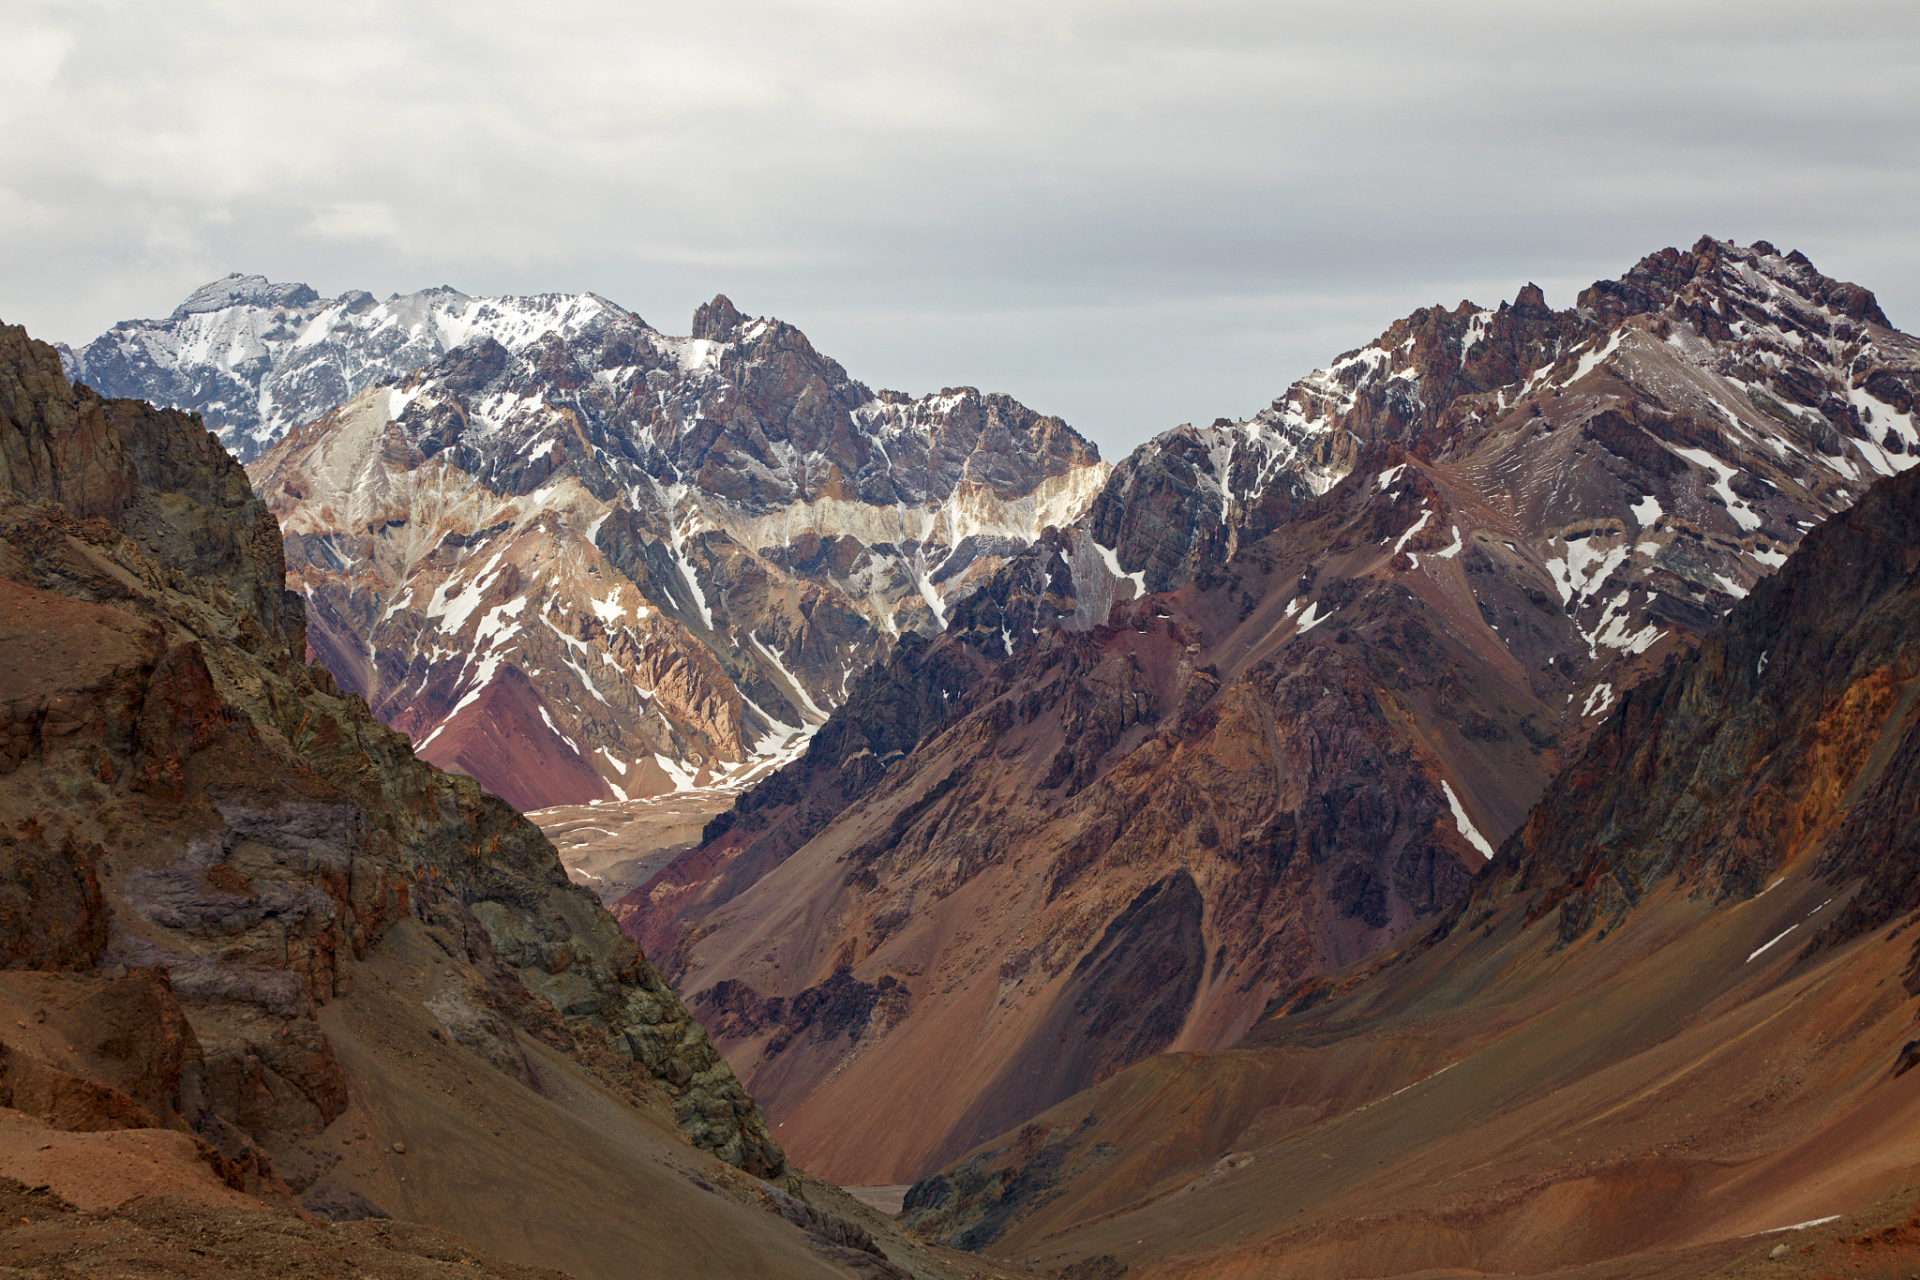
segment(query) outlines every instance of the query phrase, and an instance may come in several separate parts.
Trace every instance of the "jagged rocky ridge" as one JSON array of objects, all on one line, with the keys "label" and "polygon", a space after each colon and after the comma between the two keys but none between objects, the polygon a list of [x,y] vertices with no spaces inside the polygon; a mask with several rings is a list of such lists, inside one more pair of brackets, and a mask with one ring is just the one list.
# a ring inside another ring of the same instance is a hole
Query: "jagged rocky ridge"
[{"label": "jagged rocky ridge", "polygon": [[59,347],[66,375],[110,397],[130,397],[198,414],[242,462],[255,459],[290,429],[315,420],[359,393],[429,363],[468,340],[483,339],[518,349],[550,332],[572,337],[597,327],[622,309],[594,295],[474,298],[444,286],[378,301],[363,290],[348,290],[329,300],[304,284],[235,273],[198,289],[162,320],[125,320],[78,349]]},{"label": "jagged rocky ridge", "polygon": [[786,1163],[754,1104],[670,989],[588,893],[570,884],[550,844],[501,801],[424,763],[321,668],[305,664],[301,597],[285,590],[280,531],[221,444],[184,415],[70,386],[50,348],[12,327],[0,331],[0,824],[0,933],[10,982],[58,971],[97,991],[97,1003],[138,1006],[137,1035],[153,1054],[105,1045],[77,1059],[39,1059],[25,1042],[3,1062],[15,1107],[36,1091],[78,1109],[70,1127],[173,1126],[191,1130],[245,1186],[273,1185],[269,1152],[328,1126],[347,1105],[345,1079],[317,1012],[352,995],[358,965],[402,921],[418,922],[447,954],[449,984],[430,1007],[450,1036],[502,1072],[531,1079],[521,1036],[558,1048],[635,1101],[663,1100],[693,1143],[759,1176],[780,1176]]},{"label": "jagged rocky ridge", "polygon": [[1106,473],[1093,447],[1063,424],[1002,397],[962,388],[919,399],[865,389],[789,324],[744,318],[722,297],[699,310],[691,338],[670,338],[606,303],[588,321],[510,345],[486,334],[293,430],[249,469],[286,533],[292,585],[306,596],[314,655],[432,760],[462,770],[523,809],[713,786],[738,787],[790,755],[845,697],[850,676],[887,654],[902,632],[939,630],[949,605],[1045,528],[1075,515]]},{"label": "jagged rocky ridge", "polygon": [[[1446,907],[1622,694],[1696,639],[1872,478],[1911,465],[1920,346],[1890,328],[1867,290],[1825,279],[1800,256],[1704,239],[1687,252],[1665,250],[1554,313],[1531,286],[1501,308],[1426,309],[1304,380],[1251,421],[1172,431],[1119,465],[1082,523],[1043,538],[957,607],[945,635],[867,674],[801,760],[739,799],[706,840],[615,908],[691,999],[804,1159],[848,1180],[887,1181],[911,1175],[1153,1051],[1232,1044],[1274,996],[1306,976],[1356,959]],[[876,1121],[913,1098],[926,1124],[908,1140]],[[833,1006],[853,1014],[809,1020],[795,1011]]]},{"label": "jagged rocky ridge", "polygon": [[1908,1268],[1920,1253],[1920,1216],[1911,1215],[1920,952],[1911,932],[1920,897],[1920,473],[1911,470],[1873,486],[1858,505],[1811,532],[1778,575],[1762,581],[1705,638],[1627,694],[1461,898],[1431,927],[1352,969],[1300,983],[1230,1052],[1149,1059],[1000,1137],[908,1192],[905,1218],[929,1235],[1048,1266],[1083,1257],[1146,1276],[1428,1274],[1438,1269],[1541,1274],[1633,1256],[1636,1275],[1707,1275],[1747,1259],[1786,1275]]}]

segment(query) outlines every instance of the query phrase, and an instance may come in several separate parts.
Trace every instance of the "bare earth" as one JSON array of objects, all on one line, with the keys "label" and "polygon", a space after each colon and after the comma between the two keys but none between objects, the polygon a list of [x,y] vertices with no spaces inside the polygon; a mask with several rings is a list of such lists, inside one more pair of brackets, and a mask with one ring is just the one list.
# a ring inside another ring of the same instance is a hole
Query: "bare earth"
[{"label": "bare earth", "polygon": [[896,1185],[858,1186],[844,1188],[848,1193],[861,1202],[889,1216],[897,1216],[901,1211],[905,1195],[911,1184],[894,1184]]},{"label": "bare earth", "polygon": [[[1911,931],[1884,931],[1804,968],[1784,946],[1746,959],[1789,925],[1832,909],[1824,883],[1795,874],[1763,897],[1718,913],[1672,894],[1620,932],[1561,951],[1497,913],[1492,946],[1476,949],[1460,934],[1381,976],[1372,1015],[1289,1018],[1226,1054],[1162,1054],[1041,1116],[985,1168],[1020,1169],[1024,1151],[1062,1143],[1064,1178],[1050,1188],[1038,1166],[1028,1205],[988,1251],[1041,1272],[1109,1254],[1141,1276],[1195,1279],[1284,1273],[1294,1277],[1453,1275],[1471,1271],[1533,1276],[1858,1275],[1905,1277],[1920,1271],[1920,1072],[1895,1073],[1903,1043],[1913,1036],[1917,1005],[1896,977],[1911,955]],[[1450,983],[1479,994],[1461,1008]]]}]

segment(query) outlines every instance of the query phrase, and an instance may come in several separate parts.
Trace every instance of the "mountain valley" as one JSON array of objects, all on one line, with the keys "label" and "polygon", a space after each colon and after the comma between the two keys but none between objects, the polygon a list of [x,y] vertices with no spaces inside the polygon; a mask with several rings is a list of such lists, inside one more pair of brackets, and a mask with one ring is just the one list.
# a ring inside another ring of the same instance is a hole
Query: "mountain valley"
[{"label": "mountain valley", "polygon": [[1556,311],[1533,284],[1498,306],[1425,307],[1298,381],[1254,416],[1170,429],[1111,466],[1066,422],[970,387],[913,397],[860,384],[791,325],[714,299],[675,337],[597,295],[340,297],[238,274],[74,350],[0,329],[0,1028],[0,1262],[38,1275],[77,1255],[184,1275],[371,1274],[976,1277],[1909,1275],[1920,1263],[1920,736],[1920,342],[1801,254],[1707,238],[1650,255]]}]

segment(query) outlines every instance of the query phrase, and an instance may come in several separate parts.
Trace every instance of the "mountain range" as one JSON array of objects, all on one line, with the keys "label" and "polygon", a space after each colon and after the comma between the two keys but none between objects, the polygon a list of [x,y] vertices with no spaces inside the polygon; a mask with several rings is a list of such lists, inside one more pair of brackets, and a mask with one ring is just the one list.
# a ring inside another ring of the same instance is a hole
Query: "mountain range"
[{"label": "mountain range", "polygon": [[434,762],[467,773],[523,810],[743,784],[794,753],[843,698],[849,677],[886,655],[902,632],[938,633],[949,605],[1043,530],[1076,514],[1107,472],[1091,442],[1006,397],[960,388],[918,398],[862,386],[787,323],[744,318],[724,296],[699,309],[689,338],[670,337],[597,296],[473,299],[443,288],[375,304],[365,293],[320,300],[309,287],[236,276],[200,289],[166,320],[123,324],[68,357],[71,373],[99,387],[197,411],[240,456],[286,532],[293,587],[306,597],[312,653]]},{"label": "mountain range", "polygon": [[348,290],[328,300],[307,285],[235,273],[197,289],[164,319],[125,320],[79,348],[57,347],[66,375],[106,395],[136,398],[198,414],[231,454],[249,463],[292,428],[314,421],[363,391],[427,364],[467,341],[484,338],[518,350],[551,334],[573,337],[624,312],[595,295],[546,295],[522,298],[472,298],[446,286],[377,301],[363,290]]},{"label": "mountain range", "polygon": [[[312,1248],[381,1268],[476,1245],[492,1275],[529,1263],[591,1274],[1218,1276],[1253,1274],[1906,1275],[1920,1255],[1916,1107],[1920,802],[1913,781],[1920,351],[1862,287],[1825,277],[1801,254],[1707,239],[1651,255],[1556,311],[1531,284],[1503,305],[1424,308],[1301,380],[1252,418],[1169,430],[1110,469],[1066,424],[969,388],[921,398],[867,390],[786,325],[713,300],[679,339],[598,298],[341,297],[238,275],[59,358],[12,329],[0,386],[0,578],[8,591],[6,1001],[21,1031],[0,1061],[17,1119],[0,1165],[27,1232],[80,1230],[74,1204],[150,1253],[223,1212],[268,1239],[304,1203]],[[718,816],[646,881],[574,886],[550,846],[490,790],[519,806],[631,813],[670,793]],[[190,1188],[182,1218],[112,1208],[92,1135],[158,1144],[140,1188]],[[843,1184],[913,1183],[895,1222],[815,1176]],[[68,384],[67,374],[195,407],[206,424]],[[368,1231],[388,1211],[466,1240]]]},{"label": "mountain range", "polygon": [[803,1164],[846,1182],[904,1182],[1151,1053],[1230,1047],[1297,981],[1362,958],[1448,907],[1625,694],[1692,646],[1818,525],[1914,458],[1920,344],[1889,327],[1867,290],[1826,279],[1799,255],[1708,240],[1651,256],[1556,313],[1531,286],[1502,307],[1427,308],[1302,381],[1249,421],[1170,431],[1118,465],[1082,520],[1045,536],[957,606],[941,638],[895,650],[815,736],[804,757],[742,796],[705,839],[614,906],[701,1016]]},{"label": "mountain range", "polygon": [[1297,983],[1228,1051],[1151,1057],[992,1139],[906,1193],[904,1218],[924,1233],[1058,1274],[1160,1277],[1488,1274],[1608,1276],[1903,1275],[1920,1259],[1920,1039],[1920,945],[1912,930],[1920,898],[1920,472],[1907,470],[1810,534],[1793,558],[1667,668],[1629,692],[1469,888],[1425,930],[1350,968]]},{"label": "mountain range", "polygon": [[[69,384],[52,348],[0,327],[0,1009],[0,1192],[10,1199],[6,1265],[71,1275],[73,1263],[169,1274],[279,1276],[308,1257],[409,1276],[486,1252],[490,1274],[661,1275],[903,1276],[859,1219],[887,1237],[885,1221],[790,1167],[756,1106],[681,1002],[588,891],[571,884],[551,844],[499,798],[423,762],[305,652],[303,596],[287,589],[280,529],[238,464],[194,418]],[[891,1233],[916,1274],[946,1274],[936,1257]],[[390,1215],[432,1228],[391,1231]]]}]

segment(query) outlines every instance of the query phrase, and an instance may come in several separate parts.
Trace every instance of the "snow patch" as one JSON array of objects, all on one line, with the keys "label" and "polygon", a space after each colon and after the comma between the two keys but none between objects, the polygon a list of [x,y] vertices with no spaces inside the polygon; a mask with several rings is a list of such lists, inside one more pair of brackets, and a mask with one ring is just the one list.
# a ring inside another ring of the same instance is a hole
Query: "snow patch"
[{"label": "snow patch", "polygon": [[1605,712],[1612,704],[1614,700],[1611,682],[1598,685],[1589,693],[1581,714],[1583,718]]},{"label": "snow patch", "polygon": [[1430,508],[1423,511],[1419,519],[1402,534],[1393,546],[1393,554],[1397,556],[1409,541],[1422,530],[1432,517],[1433,512]]},{"label": "snow patch", "polygon": [[828,718],[829,713],[821,709],[813,700],[804,686],[786,666],[776,651],[764,643],[750,630],[748,638],[755,648],[785,679],[800,699],[803,712],[823,722]]},{"label": "snow patch", "polygon": [[580,754],[580,748],[577,742],[558,727],[546,706],[542,705],[537,708],[543,721],[550,730],[564,741],[576,754]]},{"label": "snow patch", "polygon": [[1604,346],[1583,355],[1573,373],[1567,380],[1569,384],[1578,381],[1599,366],[1620,346],[1628,331],[1624,326],[1615,329]]},{"label": "snow patch", "polygon": [[679,762],[661,754],[656,753],[651,757],[668,777],[675,793],[696,790],[695,780],[697,776],[697,770],[685,766]]},{"label": "snow patch", "polygon": [[1134,584],[1133,599],[1143,598],[1147,593],[1144,580],[1144,570],[1130,574],[1123,571],[1118,560],[1117,552],[1102,545],[1096,540],[1089,537],[1088,541],[1101,558],[1106,567],[1115,579],[1128,581]]},{"label": "snow patch", "polygon": [[1795,923],[1758,948],[1749,955],[1745,963],[1750,963],[1799,928],[1801,924]]},{"label": "snow patch", "polygon": [[1450,807],[1457,827],[1464,838],[1489,861],[1492,857],[1495,851],[1485,838],[1475,827],[1449,783],[1443,779],[1442,786]]},{"label": "snow patch", "polygon": [[1490,330],[1491,311],[1482,310],[1475,313],[1470,319],[1466,330],[1462,335],[1460,347],[1460,357],[1463,362],[1476,346],[1485,339]]},{"label": "snow patch", "polygon": [[1565,605],[1571,604],[1576,596],[1583,598],[1605,582],[1614,570],[1625,561],[1630,551],[1624,546],[1601,550],[1594,547],[1603,535],[1596,534],[1566,542],[1564,555],[1544,561],[1544,566],[1552,577]]},{"label": "snow patch", "polygon": [[619,603],[620,587],[616,584],[611,587],[605,601],[589,597],[589,604],[594,614],[600,618],[603,623],[611,624],[625,618],[629,612],[627,608]]},{"label": "snow patch", "polygon": [[1758,529],[1762,523],[1761,518],[1751,510],[1746,501],[1733,492],[1728,482],[1738,469],[1725,464],[1702,449],[1675,447],[1674,452],[1696,465],[1713,473],[1716,477],[1710,486],[1721,496],[1731,517],[1740,528],[1747,531]]},{"label": "snow patch", "polygon": [[1783,1232],[1803,1230],[1840,1220],[1841,1215],[1836,1214],[1818,1218],[1794,1224],[1770,1229],[1756,1234],[1773,1234]]},{"label": "snow patch", "polygon": [[476,628],[475,645],[487,644],[491,648],[497,648],[518,635],[521,627],[509,621],[523,611],[528,603],[528,597],[521,596],[490,609]]}]

